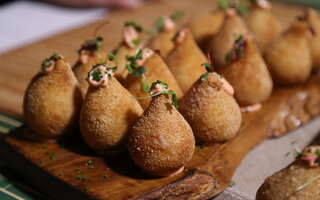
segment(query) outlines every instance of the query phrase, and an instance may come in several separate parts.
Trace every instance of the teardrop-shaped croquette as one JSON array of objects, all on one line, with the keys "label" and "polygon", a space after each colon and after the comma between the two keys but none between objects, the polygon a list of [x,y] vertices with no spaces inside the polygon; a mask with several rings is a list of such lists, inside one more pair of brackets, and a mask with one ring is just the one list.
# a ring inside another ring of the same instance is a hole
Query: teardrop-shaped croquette
[{"label": "teardrop-shaped croquette", "polygon": [[270,4],[270,7],[261,7],[257,5],[251,8],[249,13],[246,15],[245,20],[249,30],[253,35],[258,46],[262,51],[275,39],[282,33],[282,27],[280,22],[276,17],[270,10],[271,6]]},{"label": "teardrop-shaped croquette", "polygon": [[35,136],[29,136],[37,140],[54,140],[62,138],[73,131],[77,127],[78,121],[78,116],[80,111],[82,99],[77,80],[72,71],[69,63],[62,56],[55,54],[49,58],[45,59],[42,64],[42,71],[35,76],[31,81],[26,91],[24,98],[24,103],[23,107],[24,111],[24,115],[29,128]]},{"label": "teardrop-shaped croquette", "polygon": [[177,33],[174,39],[176,43],[175,47],[172,51],[167,58],[167,62],[169,67],[179,84],[183,92],[186,92],[199,77],[204,73],[205,73],[205,69],[199,67],[201,64],[207,62],[207,60],[205,56],[197,45],[189,29],[185,28],[177,32]]},{"label": "teardrop-shaped croquette", "polygon": [[234,43],[235,37],[239,35],[248,35],[248,30],[244,21],[240,16],[234,13],[235,14],[227,14],[224,22],[218,33],[213,37],[210,48],[210,52],[213,65],[219,69],[224,66],[227,65],[226,58],[227,53],[229,52],[232,47]]},{"label": "teardrop-shaped croquette", "polygon": [[102,64],[101,65],[95,66],[89,74],[88,79],[90,86],[82,106],[80,117],[80,130],[85,141],[92,149],[101,154],[114,154],[124,149],[128,138],[128,131],[139,116],[142,114],[143,110],[137,101],[132,96],[116,79],[112,77],[113,73],[107,64]]},{"label": "teardrop-shaped croquette", "polygon": [[208,143],[225,141],[235,136],[239,129],[241,124],[241,114],[239,106],[231,94],[226,80],[216,73],[208,73],[206,78],[199,79],[193,86],[184,96],[180,103],[180,108],[179,110],[184,117],[189,123],[196,137],[203,141]]},{"label": "teardrop-shaped croquette", "polygon": [[276,84],[281,85],[292,85],[304,82],[310,75],[312,68],[312,58],[308,43],[308,34],[310,34],[309,29],[306,23],[300,21],[296,21],[290,28],[290,29],[277,39],[269,45],[265,52],[264,57],[269,69],[273,79]]},{"label": "teardrop-shaped croquette", "polygon": [[285,168],[267,178],[257,192],[256,199],[259,200],[268,200],[272,199],[279,200],[294,200],[298,199],[305,200],[305,199],[312,200],[318,200],[320,196],[320,145],[313,145],[308,147],[307,147],[301,152],[296,152],[297,157],[295,156],[297,160]]},{"label": "teardrop-shaped croquette", "polygon": [[149,106],[133,126],[130,133],[128,145],[128,149],[131,157],[135,163],[145,171],[150,174],[158,176],[169,176],[181,172],[185,164],[192,158],[195,147],[195,140],[191,129],[189,125],[183,117],[171,103],[171,97],[166,94],[160,94],[152,98]]},{"label": "teardrop-shaped croquette", "polygon": [[245,37],[239,36],[228,54],[227,58],[229,65],[225,66],[220,70],[217,71],[223,75],[233,87],[235,92],[235,98],[241,106],[250,106],[264,101],[268,99],[272,92],[273,87],[273,83],[270,74],[266,65],[255,43],[250,39]]}]

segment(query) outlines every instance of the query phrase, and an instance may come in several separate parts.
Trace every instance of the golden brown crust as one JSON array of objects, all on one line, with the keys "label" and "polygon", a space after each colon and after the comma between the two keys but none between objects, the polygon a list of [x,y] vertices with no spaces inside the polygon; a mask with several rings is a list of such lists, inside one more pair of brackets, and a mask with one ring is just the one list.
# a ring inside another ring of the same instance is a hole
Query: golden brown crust
[{"label": "golden brown crust", "polygon": [[[308,45],[308,41],[306,35],[306,30],[301,30],[302,27],[296,27],[292,28],[269,45],[265,52],[264,57],[269,69],[273,79],[277,84],[282,85],[291,85],[304,82],[310,75],[312,67],[312,62],[311,53]],[[300,30],[293,30],[297,28]]]},{"label": "golden brown crust", "polygon": [[153,39],[150,44],[150,48],[154,50],[159,50],[160,52],[161,57],[166,58],[170,52],[171,52],[175,45],[173,41],[172,40],[176,33],[177,29],[175,27],[174,29],[167,31],[163,31],[159,32],[157,36],[154,38]]},{"label": "golden brown crust", "polygon": [[128,130],[136,120],[142,113],[143,111],[139,104],[125,88],[114,78],[112,78],[106,87],[96,87],[90,86],[82,106],[80,117],[80,127],[82,135],[86,143],[92,148],[100,152],[108,153],[124,146],[128,137]]},{"label": "golden brown crust", "polygon": [[85,97],[87,91],[89,87],[89,85],[86,79],[88,75],[88,72],[92,69],[92,65],[96,64],[101,63],[106,60],[106,54],[103,49],[98,51],[93,53],[90,53],[88,59],[87,63],[84,64],[79,61],[77,62],[73,68],[73,70],[77,79],[79,83],[79,87],[83,97]]},{"label": "golden brown crust", "polygon": [[267,46],[269,44],[280,35],[282,31],[282,27],[279,20],[274,16],[270,10],[265,9],[257,7],[253,7],[255,8],[250,9],[250,11],[246,17],[245,19],[249,30],[250,30],[254,37],[260,49],[263,51]]},{"label": "golden brown crust", "polygon": [[316,180],[309,185],[300,190],[297,189],[302,186],[314,178],[320,175],[320,167],[310,168],[305,162],[301,161],[297,161],[292,164],[278,172],[267,178],[263,184],[259,189],[256,196],[256,200],[296,200],[315,200],[319,199],[320,195],[320,179]]},{"label": "golden brown crust", "polygon": [[119,81],[119,82],[123,83],[124,79],[125,80],[128,75],[128,73],[126,69],[126,62],[127,64],[126,56],[134,56],[136,53],[137,49],[135,47],[134,49],[130,48],[126,45],[122,43],[117,49],[115,57],[117,66],[117,71],[115,72],[115,76]]},{"label": "golden brown crust", "polygon": [[[158,80],[160,80],[168,84],[171,89],[175,92],[178,98],[182,98],[183,94],[179,85],[164,61],[163,60],[158,54],[155,53],[147,59],[144,63],[143,65],[146,69],[146,71],[145,76],[149,85],[149,86],[154,82]],[[127,79],[126,81],[125,79],[124,86],[134,95],[132,96],[140,97],[144,97],[149,95],[149,93],[145,93],[143,90],[143,79],[135,76],[133,75],[129,75]],[[150,98],[146,99],[139,99],[138,101],[144,110],[148,107],[151,100]]]},{"label": "golden brown crust", "polygon": [[235,99],[222,88],[223,86],[217,74],[210,73],[205,81],[198,80],[193,86],[185,95],[180,103],[180,108],[179,110],[181,113],[189,123],[196,137],[206,142],[216,142],[225,141],[235,136],[239,129],[241,124],[241,114],[240,109]]},{"label": "golden brown crust", "polygon": [[264,101],[271,95],[273,86],[272,80],[266,65],[263,60],[256,46],[252,40],[248,39],[246,48],[243,57],[218,71],[223,74],[230,84],[234,87],[235,93],[235,98],[241,106],[248,106]]},{"label": "golden brown crust", "polygon": [[203,63],[208,62],[205,56],[195,42],[190,30],[186,29],[186,34],[185,38],[181,44],[177,44],[173,51],[168,55],[167,62],[169,67],[179,84],[183,92],[186,92],[199,77],[206,71],[205,68],[200,66]]},{"label": "golden brown crust", "polygon": [[313,69],[315,69],[319,70],[320,68],[320,19],[319,15],[315,10],[311,9],[309,9],[307,13],[307,21],[315,31],[315,34],[309,41],[310,48],[313,60]]},{"label": "golden brown crust", "polygon": [[80,110],[82,99],[81,94],[78,87],[78,83],[70,67],[69,63],[67,63],[65,59],[61,59],[56,62],[52,71],[47,74],[39,73],[32,79],[25,93],[23,109],[24,109],[24,115],[29,127],[37,136],[43,138],[38,138],[39,140],[48,139],[55,139],[63,137],[68,133],[71,133],[77,125],[78,119],[78,115]]},{"label": "golden brown crust", "polygon": [[248,30],[245,24],[245,23],[241,17],[237,15],[233,16],[226,16],[225,19],[224,23],[218,33],[213,37],[210,49],[211,51],[211,55],[212,61],[215,67],[220,68],[226,65],[227,65],[226,58],[227,53],[230,51],[233,45],[235,40],[238,35],[248,35]]},{"label": "golden brown crust", "polygon": [[161,174],[173,172],[185,165],[192,157],[195,149],[195,140],[191,129],[189,125],[178,111],[171,104],[170,96],[165,95],[160,95],[153,98],[149,106],[143,114],[137,121],[132,128],[128,144],[129,153],[136,164],[149,173],[154,174]]},{"label": "golden brown crust", "polygon": [[224,11],[220,10],[214,10],[216,11],[209,12],[195,17],[190,23],[190,29],[197,43],[200,47],[200,48],[204,50],[208,49],[208,47],[210,43],[213,36],[218,32],[222,25],[224,21],[225,15]]}]

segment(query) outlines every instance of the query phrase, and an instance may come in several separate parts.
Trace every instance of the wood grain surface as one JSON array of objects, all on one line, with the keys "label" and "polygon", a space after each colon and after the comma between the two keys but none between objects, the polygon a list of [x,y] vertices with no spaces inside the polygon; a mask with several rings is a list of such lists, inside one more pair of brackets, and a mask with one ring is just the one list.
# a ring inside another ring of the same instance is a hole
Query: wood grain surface
[{"label": "wood grain surface", "polygon": [[[241,129],[237,136],[226,143],[209,146],[204,148],[198,147],[192,160],[188,163],[184,172],[174,177],[158,178],[147,175],[135,166],[129,158],[127,153],[112,157],[103,158],[94,154],[83,142],[78,131],[62,144],[51,144],[41,143],[25,140],[22,136],[24,132],[29,130],[25,127],[15,130],[13,134],[9,134],[1,143],[1,153],[8,163],[38,188],[55,199],[187,199],[205,199],[213,197],[223,191],[228,185],[234,172],[245,155],[255,146],[270,136],[278,136],[285,133],[310,120],[320,114],[320,75],[315,73],[305,85],[289,88],[276,89],[270,99],[263,104],[263,108],[259,111],[254,113],[244,113]],[[41,60],[54,52],[58,52],[74,63],[77,57],[76,51],[83,40],[91,38],[95,28],[107,20],[104,19],[95,23],[2,55],[0,57],[0,110],[21,115],[23,93],[30,79],[40,68]],[[128,20],[135,20],[149,29],[156,18],[164,14],[168,14],[176,10],[183,10],[187,12],[187,20],[196,15],[217,8],[213,0],[177,0],[148,3],[139,9],[115,11],[108,16],[109,24],[100,29],[99,34],[105,38],[106,47],[110,50],[120,42],[122,22]],[[285,26],[297,15],[301,13],[301,8],[289,5],[275,4],[274,11],[282,20]],[[87,163],[93,161],[92,165]]]}]

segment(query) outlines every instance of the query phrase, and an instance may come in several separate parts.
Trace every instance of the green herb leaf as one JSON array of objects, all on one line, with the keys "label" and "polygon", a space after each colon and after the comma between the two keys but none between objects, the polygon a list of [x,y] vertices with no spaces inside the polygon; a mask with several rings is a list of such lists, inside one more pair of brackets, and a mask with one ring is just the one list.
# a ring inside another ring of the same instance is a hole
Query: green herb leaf
[{"label": "green herb leaf", "polygon": [[150,89],[150,87],[147,80],[145,76],[142,77],[144,77],[143,80],[143,84],[142,82],[143,86],[143,90],[145,93],[149,93]]},{"label": "green herb leaf", "polygon": [[80,171],[80,168],[76,168],[75,171]]},{"label": "green herb leaf", "polygon": [[162,84],[166,90],[167,88],[168,90],[169,85],[168,87],[168,84],[160,80],[158,80],[156,81],[151,84],[150,91],[148,92],[151,92],[151,89],[152,91],[157,84]]},{"label": "green herb leaf", "polygon": [[249,10],[249,6],[245,4],[241,3],[236,7],[236,10],[238,14],[243,16],[243,15],[247,14]]},{"label": "green herb leaf", "polygon": [[87,164],[93,164],[93,161],[89,160],[91,161],[87,161]]},{"label": "green herb leaf", "polygon": [[49,170],[53,172],[57,170],[55,169],[51,169],[52,170]]},{"label": "green herb leaf", "polygon": [[63,176],[63,173],[59,173],[58,176]]},{"label": "green herb leaf", "polygon": [[146,72],[146,68],[142,66],[137,68],[133,71],[133,75],[137,76],[138,77],[142,78],[143,74]]},{"label": "green herb leaf", "polygon": [[231,180],[228,186],[231,187],[235,186],[236,184],[237,183],[233,180]]},{"label": "green herb leaf", "polygon": [[225,9],[229,7],[229,1],[227,0],[218,0],[218,4],[221,9]]},{"label": "green herb leaf", "polygon": [[206,80],[207,76],[208,78],[209,73],[207,71],[205,74],[201,75],[200,80],[202,81]]},{"label": "green herb leaf", "polygon": [[54,54],[49,58],[49,60],[53,60],[56,61],[62,58],[62,56],[56,53],[52,53]]},{"label": "green herb leaf", "polygon": [[162,17],[160,18],[159,18],[156,20],[154,25],[151,31],[151,36],[154,37],[160,32],[164,24],[164,18]]},{"label": "green herb leaf", "polygon": [[126,26],[130,26],[134,27],[136,31],[140,32],[144,31],[143,30],[142,26],[133,21],[128,21],[124,22],[124,24],[125,28]]},{"label": "green herb leaf", "polygon": [[106,179],[110,177],[108,175],[105,175],[102,177]]},{"label": "green herb leaf", "polygon": [[175,12],[171,15],[171,19],[174,21],[178,20],[185,16],[185,12],[181,11],[177,11]]},{"label": "green herb leaf", "polygon": [[316,153],[319,157],[320,155],[320,150],[318,149],[317,148]]},{"label": "green herb leaf", "polygon": [[136,46],[140,45],[142,41],[142,39],[141,38],[138,38],[133,40],[132,39],[132,43]]}]

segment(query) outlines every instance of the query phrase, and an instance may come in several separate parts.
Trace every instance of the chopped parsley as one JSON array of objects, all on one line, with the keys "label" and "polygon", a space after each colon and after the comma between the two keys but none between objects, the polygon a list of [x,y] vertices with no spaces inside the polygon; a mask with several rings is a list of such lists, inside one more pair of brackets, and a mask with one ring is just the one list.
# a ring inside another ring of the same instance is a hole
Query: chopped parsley
[{"label": "chopped parsley", "polygon": [[47,70],[47,68],[52,66],[53,64],[54,63],[50,61],[56,61],[62,58],[62,56],[56,53],[52,53],[54,54],[48,58],[45,58],[42,62],[41,67],[41,71],[45,73]]},{"label": "chopped parsley", "polygon": [[40,145],[39,144],[38,149],[46,149],[47,147],[47,145]]},{"label": "chopped parsley", "polygon": [[[151,31],[151,36],[155,37],[161,30],[163,28],[165,20],[165,17],[161,17],[159,18],[158,18],[155,22],[153,27]],[[173,21],[177,21],[184,17],[185,16],[185,12],[181,11],[177,11],[173,13],[170,17]]]},{"label": "chopped parsley", "polygon": [[228,185],[230,187],[232,187],[236,185],[236,182],[233,180],[232,179]]},{"label": "chopped parsley", "polygon": [[[164,94],[171,95],[172,99],[172,105],[177,108],[179,108],[178,99],[174,91],[172,90],[168,90],[170,91],[163,91],[150,95],[152,96],[140,97],[134,97],[137,99],[145,99],[154,97],[160,95],[160,94]],[[168,84],[162,81],[158,80],[155,82],[153,82],[150,88],[149,93],[152,91],[157,84],[162,84],[165,89],[168,89],[169,88]]]},{"label": "chopped parsley", "polygon": [[108,175],[104,175],[103,178],[106,179],[110,177]]},{"label": "chopped parsley", "polygon": [[99,36],[94,39],[92,40],[87,40],[82,44],[80,49],[78,51],[80,54],[82,50],[84,50],[90,52],[94,52],[98,50],[103,46],[102,41],[103,43],[103,38]]},{"label": "chopped parsley", "polygon": [[124,26],[127,27],[128,26],[132,26],[136,31],[140,32],[144,31],[143,30],[142,26],[133,21],[126,21],[125,23],[124,21]]},{"label": "chopped parsley", "polygon": [[234,44],[232,48],[227,54],[225,60],[229,63],[233,62],[243,57],[246,46],[246,39],[242,36],[244,35],[239,35],[235,40]]},{"label": "chopped parsley", "polygon": [[224,10],[230,8],[234,8],[239,15],[245,15],[249,10],[249,6],[241,1],[237,0],[218,0],[218,4],[220,8]]}]

